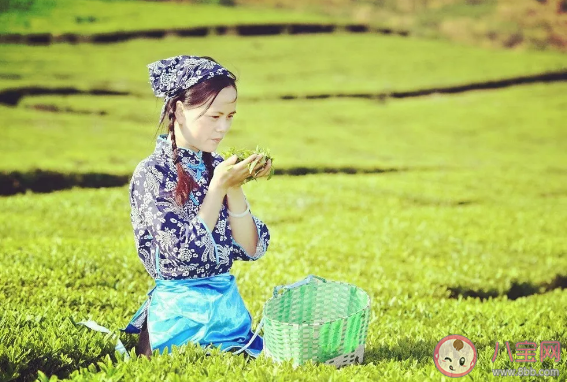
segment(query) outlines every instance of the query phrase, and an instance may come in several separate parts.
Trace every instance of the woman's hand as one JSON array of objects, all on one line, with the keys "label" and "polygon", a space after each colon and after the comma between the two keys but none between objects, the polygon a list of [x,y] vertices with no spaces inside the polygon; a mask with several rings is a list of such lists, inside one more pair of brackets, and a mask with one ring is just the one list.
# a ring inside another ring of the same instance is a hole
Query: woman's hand
[{"label": "woman's hand", "polygon": [[258,162],[251,173],[248,168],[249,164],[260,157],[262,155],[254,154],[236,164],[237,159],[237,155],[233,155],[222,162],[214,169],[214,173],[211,182],[211,186],[218,187],[226,193],[231,188],[236,188],[242,185],[247,178],[258,172],[256,177],[266,175],[266,168],[269,170],[271,164],[269,160],[264,170],[258,171],[261,167]]},{"label": "woman's hand", "polygon": [[267,159],[269,160],[264,164],[264,168],[258,167],[255,168],[260,168],[262,169],[258,170],[257,171],[254,175],[255,178],[258,178],[266,176],[270,173],[271,167],[271,159]]}]

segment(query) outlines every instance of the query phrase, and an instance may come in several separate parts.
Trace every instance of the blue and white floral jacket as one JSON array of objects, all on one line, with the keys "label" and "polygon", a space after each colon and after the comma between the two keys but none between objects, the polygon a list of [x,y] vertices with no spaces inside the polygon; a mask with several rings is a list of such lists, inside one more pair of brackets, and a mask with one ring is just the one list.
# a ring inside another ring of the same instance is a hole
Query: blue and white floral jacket
[{"label": "blue and white floral jacket", "polygon": [[[178,147],[178,155],[185,170],[198,182],[199,188],[191,193],[187,202],[182,208],[175,202],[173,194],[177,181],[177,172],[173,162],[173,154],[171,142],[167,140],[167,134],[162,134],[157,137],[155,151],[137,165],[130,182],[131,217],[138,254],[147,271],[153,278],[171,279],[201,278],[229,272],[234,260],[255,261],[265,254],[269,245],[270,235],[267,225],[251,213],[256,226],[259,240],[254,254],[248,254],[241,245],[234,240],[225,204],[223,203],[216,226],[211,232],[204,222],[197,214],[207,192],[209,175],[202,158],[202,151],[196,152],[189,149]],[[219,154],[212,152],[214,168],[224,160]]]}]

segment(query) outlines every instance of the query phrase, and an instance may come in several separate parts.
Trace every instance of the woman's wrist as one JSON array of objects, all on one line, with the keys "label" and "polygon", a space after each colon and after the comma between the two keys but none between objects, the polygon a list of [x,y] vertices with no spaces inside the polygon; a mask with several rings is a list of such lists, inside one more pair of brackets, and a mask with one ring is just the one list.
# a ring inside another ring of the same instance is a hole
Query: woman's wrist
[{"label": "woman's wrist", "polygon": [[250,211],[248,202],[245,197],[244,193],[241,186],[228,188],[227,197],[229,206],[228,211],[230,216],[237,217],[241,217],[247,215]]},{"label": "woman's wrist", "polygon": [[226,195],[230,198],[235,199],[239,197],[241,193],[242,195],[243,193],[243,191],[241,186],[236,186],[238,187],[228,187],[226,193]]},{"label": "woman's wrist", "polygon": [[224,196],[228,195],[228,192],[229,188],[224,187],[213,181],[212,180],[209,186],[209,189],[221,194]]},{"label": "woman's wrist", "polygon": [[228,214],[233,217],[237,218],[239,217],[243,217],[247,215],[250,213],[249,204],[247,200],[245,200],[246,206],[246,210],[240,213],[236,213],[228,209]]}]

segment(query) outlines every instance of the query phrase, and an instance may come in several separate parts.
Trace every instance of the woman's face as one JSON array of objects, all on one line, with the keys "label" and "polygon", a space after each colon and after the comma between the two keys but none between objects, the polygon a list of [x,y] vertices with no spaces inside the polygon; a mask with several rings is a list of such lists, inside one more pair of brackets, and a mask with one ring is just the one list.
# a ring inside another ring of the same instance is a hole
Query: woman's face
[{"label": "woman's face", "polygon": [[201,150],[207,152],[213,152],[218,146],[220,142],[214,139],[218,139],[222,140],[230,128],[233,117],[236,112],[237,93],[234,87],[229,86],[221,90],[207,111],[202,116],[198,116],[206,109],[206,104],[198,108],[189,109],[179,101],[177,101],[176,113],[175,130],[176,144],[180,147],[188,148],[194,151]]}]

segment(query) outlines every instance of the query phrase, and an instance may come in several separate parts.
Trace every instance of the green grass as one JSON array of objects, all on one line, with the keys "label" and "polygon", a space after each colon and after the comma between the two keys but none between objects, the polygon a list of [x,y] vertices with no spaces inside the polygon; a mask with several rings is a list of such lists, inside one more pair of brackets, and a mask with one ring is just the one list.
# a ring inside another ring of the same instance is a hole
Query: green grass
[{"label": "green grass", "polygon": [[[138,307],[152,283],[136,255],[130,224],[127,187],[104,190],[71,190],[42,195],[20,195],[0,199],[0,300],[4,309],[0,315],[0,338],[13,346],[0,348],[1,368],[32,377],[38,368],[47,374],[72,375],[73,380],[102,380],[120,372],[126,381],[145,376],[174,381],[192,378],[211,380],[224,376],[228,380],[357,380],[440,380],[432,359],[433,347],[447,334],[459,333],[474,341],[480,359],[471,376],[488,381],[491,367],[512,367],[504,350],[493,365],[490,361],[496,343],[551,340],[566,341],[564,308],[567,296],[561,289],[509,301],[504,295],[514,281],[535,286],[550,281],[567,267],[567,241],[562,231],[567,217],[567,194],[543,197],[542,193],[564,187],[564,174],[528,173],[525,178],[509,172],[493,174],[476,171],[417,171],[377,175],[322,175],[299,177],[277,177],[244,188],[257,215],[267,223],[273,236],[268,253],[261,261],[250,263],[236,262],[232,269],[255,326],[261,318],[262,307],[276,285],[293,283],[312,273],[327,279],[355,283],[371,295],[371,315],[364,364],[336,371],[332,366],[309,365],[293,370],[290,364],[279,366],[262,358],[244,366],[242,358],[221,352],[206,358],[202,349],[192,346],[177,349],[174,356],[126,362],[108,358],[107,366],[95,363],[114,355],[114,341],[97,332],[74,326],[70,320],[92,319],[114,330],[124,326]],[[448,299],[448,287],[497,292],[500,296],[483,301],[472,299]],[[565,375],[565,364],[546,361],[531,366],[557,368]],[[129,351],[135,344],[138,336],[120,334]],[[454,204],[463,199],[475,201],[467,206]]]},{"label": "green grass", "polygon": [[[414,36],[443,39],[471,45],[519,49],[565,51],[565,13],[559,10],[564,0],[545,1],[523,0],[482,0],[406,1],[384,0],[377,1],[325,0],[308,0],[299,2],[294,0],[205,0],[181,2],[173,1],[158,2],[123,0],[4,0],[0,5],[0,33],[51,33],[57,35],[68,32],[86,34],[136,30],[243,24],[298,23],[362,23],[373,27],[407,31]],[[219,3],[231,3],[237,6],[219,6]]]},{"label": "green grass", "polygon": [[[281,168],[296,166],[354,166],[358,167],[397,166],[491,165],[481,159],[487,155],[499,165],[516,160],[520,149],[502,147],[500,136],[490,136],[514,122],[525,135],[510,138],[522,147],[528,145],[532,125],[544,125],[550,139],[542,147],[551,148],[549,161],[555,161],[554,135],[560,134],[565,85],[525,87],[503,91],[387,102],[350,99],[279,101],[278,97],[289,94],[296,95],[402,91],[463,84],[567,68],[565,56],[557,53],[494,51],[449,44],[445,42],[380,36],[338,34],[334,36],[247,38],[166,39],[162,42],[140,40],[104,46],[78,45],[56,45],[48,47],[3,46],[3,73],[21,76],[19,80],[0,79],[0,88],[18,88],[27,86],[74,87],[84,90],[103,89],[130,92],[130,97],[75,96],[65,97],[27,97],[18,108],[2,107],[6,139],[0,142],[0,170],[27,170],[38,168],[69,172],[101,171],[116,174],[127,174],[151,150],[162,100],[154,97],[148,83],[146,63],[180,53],[179,44],[191,41],[191,54],[210,54],[238,75],[240,113],[223,145],[269,146],[279,155],[277,165]],[[42,103],[97,113],[92,115],[33,111],[25,106]],[[345,155],[336,156],[337,142],[342,142]],[[399,128],[406,133],[403,140],[397,139]],[[478,118],[470,118],[470,110],[475,110]],[[442,154],[428,154],[440,147]],[[463,133],[469,143],[463,148]],[[480,127],[482,136],[475,132]]]},{"label": "green grass", "polygon": [[[258,145],[270,148],[275,159],[274,166],[281,169],[303,166],[316,168],[348,166],[361,169],[379,168],[410,169],[528,169],[543,171],[560,170],[565,159],[565,112],[567,104],[567,83],[551,85],[522,86],[494,91],[480,91],[448,96],[437,96],[380,102],[367,100],[345,99],[247,102],[239,101],[237,114],[226,138],[217,149],[219,153],[231,146],[254,148]],[[154,150],[157,118],[161,105],[153,100],[137,100],[125,97],[93,97],[48,97],[28,98],[16,109],[2,108],[5,121],[4,140],[0,141],[0,169],[26,171],[35,168],[65,172],[99,172],[115,174],[130,174],[138,162]],[[41,112],[26,107],[38,103],[79,110],[108,111],[106,116],[66,113]]]},{"label": "green grass", "polygon": [[[236,262],[231,270],[253,319],[253,330],[262,317],[262,307],[272,294],[274,286],[293,283],[311,274],[360,286],[371,296],[371,318],[363,364],[337,370],[332,366],[309,364],[293,370],[291,361],[280,365],[263,358],[246,363],[242,357],[218,351],[208,358],[199,346],[174,347],[174,355],[122,362],[114,352],[115,340],[72,323],[90,318],[114,330],[124,326],[139,307],[153,283],[136,254],[127,186],[108,189],[74,189],[46,194],[29,193],[0,198],[0,380],[30,381],[43,374],[77,381],[216,380],[440,381],[441,377],[431,358],[437,341],[450,334],[462,334],[474,342],[480,359],[474,370],[462,380],[496,380],[490,369],[526,366],[508,361],[503,343],[555,340],[567,344],[565,307],[567,294],[562,288],[545,290],[554,279],[567,277],[567,237],[566,138],[567,83],[537,85],[381,102],[357,99],[280,101],[279,95],[406,90],[488,80],[566,68],[565,56],[552,53],[499,52],[424,40],[380,36],[339,34],[332,36],[289,37],[140,40],[110,45],[2,46],[0,89],[30,85],[130,91],[130,96],[25,97],[18,107],[1,107],[3,138],[0,142],[0,171],[41,169],[68,172],[99,172],[130,175],[138,162],[152,152],[161,101],[151,97],[145,64],[180,52],[178,46],[219,59],[240,77],[238,112],[228,136],[217,151],[233,146],[270,148],[276,168],[309,167],[395,168],[402,171],[363,175],[321,174],[298,177],[280,176],[243,186],[252,209],[271,229],[270,249],[260,262]],[[567,373],[564,350],[561,364],[545,360],[528,366],[560,369],[562,381]],[[95,114],[53,113],[29,108],[46,104]],[[449,297],[451,289],[493,296],[485,300]],[[131,352],[139,337],[120,333],[122,341]],[[508,299],[506,293],[517,287],[526,297]],[[502,349],[494,365],[491,361],[497,340]],[[8,80],[9,75],[21,75],[21,80]]]},{"label": "green grass", "polygon": [[99,89],[126,91],[141,97],[152,97],[146,65],[156,60],[180,54],[208,55],[213,57],[237,75],[240,84],[239,95],[245,97],[278,97],[284,95],[308,95],[368,92],[375,93],[457,85],[567,69],[567,56],[554,52],[529,52],[492,50],[453,44],[443,41],[366,34],[362,35],[338,33],[331,35],[252,37],[245,38],[233,36],[197,38],[184,38],[172,37],[161,40],[135,40],[117,44],[103,45],[80,44],[76,45],[59,44],[50,46],[37,46],[1,45],[3,74],[20,75],[21,79],[0,78],[0,89],[30,86],[61,87],[75,87],[82,90]]},{"label": "green grass", "polygon": [[55,2],[47,0],[34,1],[30,9],[9,9],[5,12],[0,13],[0,33],[51,33],[55,35],[65,33],[78,33],[82,34],[105,33],[113,31],[125,31],[170,28],[182,28],[219,25],[288,23],[292,22],[311,23],[346,22],[348,19],[281,9],[269,9],[258,7],[226,7],[209,4],[194,4],[173,2],[129,1],[71,0],[59,0]]},{"label": "green grass", "polygon": [[[565,343],[565,291],[557,288],[544,293],[545,285],[559,276],[565,277],[567,245],[563,228],[567,219],[567,199],[563,121],[567,83],[394,101],[381,104],[359,100],[279,101],[240,105],[230,136],[230,144],[268,143],[280,166],[332,166],[349,163],[361,168],[374,165],[410,165],[408,171],[362,175],[311,175],[300,177],[276,176],[269,181],[253,182],[244,187],[256,214],[270,226],[272,239],[267,257],[256,263],[236,263],[232,269],[256,326],[274,286],[292,283],[310,274],[358,285],[370,293],[372,313],[363,365],[336,370],[331,366],[307,365],[294,370],[289,362],[281,366],[262,358],[246,365],[240,357],[220,352],[205,358],[203,349],[193,346],[174,348],[174,356],[124,362],[114,357],[114,341],[101,334],[73,325],[72,321],[92,319],[114,330],[124,326],[141,303],[152,282],[137,257],[130,225],[127,187],[95,190],[69,190],[43,195],[30,193],[0,199],[0,302],[4,308],[0,316],[0,339],[12,346],[0,345],[0,369],[7,375],[19,374],[32,381],[38,369],[48,375],[70,376],[71,380],[130,380],[147,375],[168,381],[197,380],[337,380],[440,380],[431,356],[437,341],[449,334],[462,334],[474,342],[480,359],[467,379],[493,380],[491,368],[513,368],[524,365],[510,363],[504,350],[492,364],[495,343],[554,340]],[[127,97],[112,105],[92,97],[61,99],[29,99],[20,107],[20,129],[9,120],[2,164],[14,168],[35,158],[41,167],[72,171],[72,156],[81,157],[87,163],[74,169],[112,170],[112,155],[123,154],[116,167],[124,172],[153,149],[152,128],[140,130],[140,123],[151,114],[151,106],[141,101],[138,115]],[[93,117],[26,111],[25,106],[37,101],[84,109],[109,111],[106,117]],[[449,298],[449,288],[496,296],[486,300]],[[542,291],[513,301],[505,296],[516,284],[524,291]],[[530,365],[536,368],[557,368],[565,376],[565,364],[547,361]],[[133,349],[137,336],[120,334],[128,350]],[[370,138],[356,139],[361,134],[371,134]]]}]

